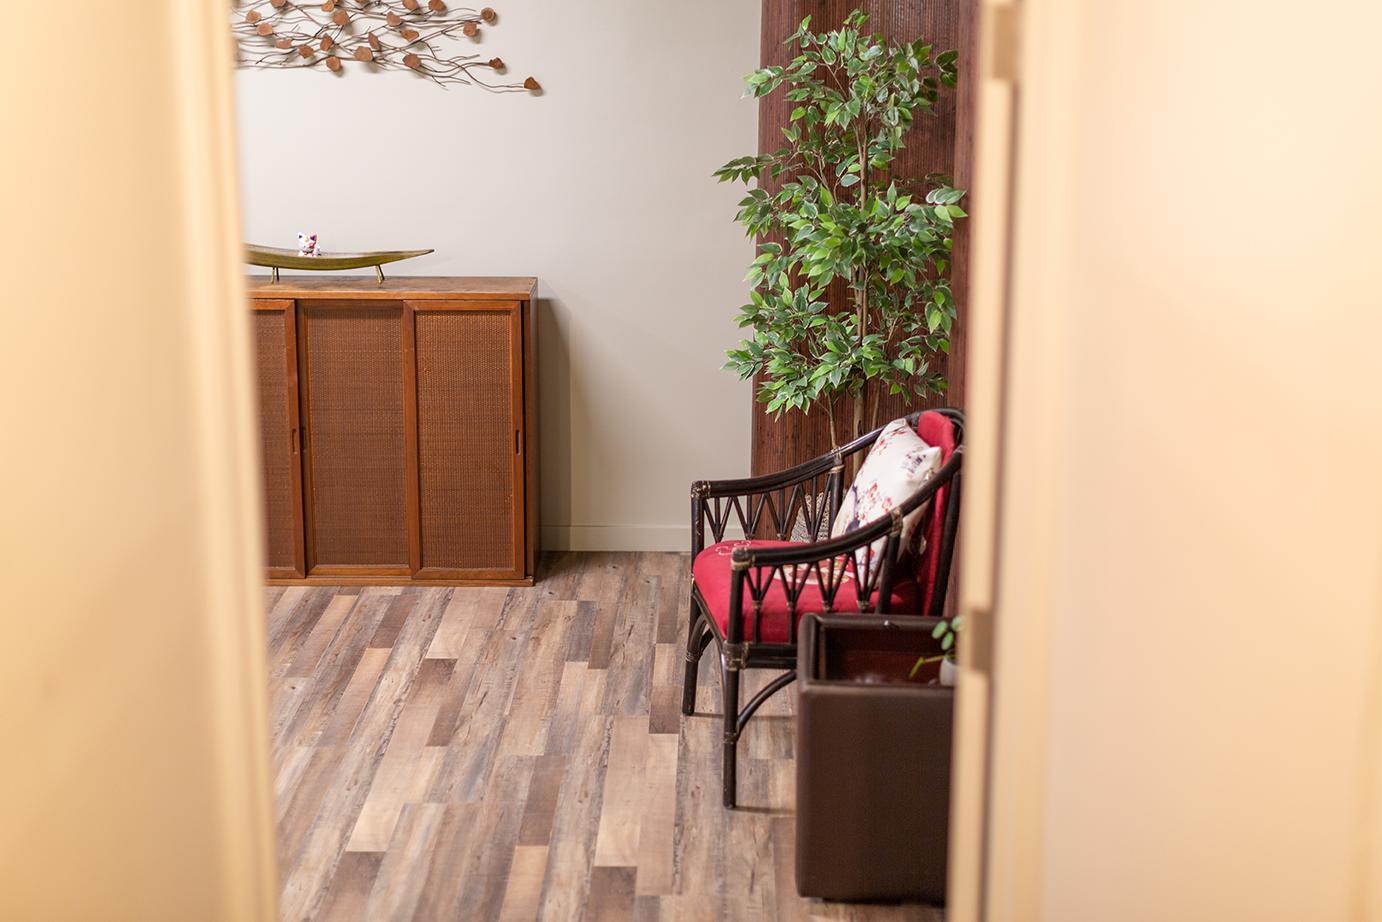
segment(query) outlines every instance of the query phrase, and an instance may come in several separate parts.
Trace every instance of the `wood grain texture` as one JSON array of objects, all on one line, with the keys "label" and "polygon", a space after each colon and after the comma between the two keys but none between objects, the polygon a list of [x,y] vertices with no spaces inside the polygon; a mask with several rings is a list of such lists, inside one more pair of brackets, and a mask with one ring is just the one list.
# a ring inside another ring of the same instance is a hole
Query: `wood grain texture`
[{"label": "wood grain texture", "polygon": [[313,299],[326,294],[347,293],[351,300],[428,300],[479,300],[528,301],[534,297],[537,281],[535,277],[499,277],[477,276],[456,277],[402,276],[390,278],[382,283],[371,277],[354,276],[313,275],[301,277],[282,277],[277,285],[264,276],[249,276],[248,282],[252,299]]},{"label": "wood grain texture", "polygon": [[[893,170],[900,177],[919,179],[936,172],[948,174],[957,187],[971,190],[963,205],[972,213],[975,191],[971,187],[972,176],[978,0],[763,0],[761,63],[780,66],[791,60],[785,40],[808,14],[816,31],[837,27],[850,11],[861,7],[870,13],[870,30],[899,42],[926,37],[937,52],[954,49],[960,53],[958,87],[944,91],[933,115],[919,117]],[[784,469],[817,456],[832,448],[826,413],[789,413],[777,420],[767,415],[755,399],[752,429],[752,471],[755,476]],[[950,381],[949,394],[924,401],[885,397],[880,410],[880,422],[929,406],[964,407],[965,372],[964,368],[969,239],[968,224],[962,220],[956,230],[953,257],[952,287],[959,307],[949,356],[940,369]],[[786,127],[791,108],[780,91],[760,102],[759,151],[770,152],[783,146],[781,130]],[[837,285],[829,294],[834,303],[844,303],[843,286]],[[847,420],[851,411],[846,407],[836,419]]]},{"label": "wood grain texture", "polygon": [[[719,807],[719,722],[712,714],[653,718],[653,707],[679,686],[679,642],[658,639],[664,606],[684,612],[687,556],[675,554],[544,554],[538,586],[514,588],[267,588],[283,914],[286,920],[736,920],[740,919],[941,920],[941,910],[923,906],[847,905],[801,900],[793,885],[791,695],[770,700],[745,732],[741,811]],[[715,701],[713,670],[704,668],[702,702]]]}]

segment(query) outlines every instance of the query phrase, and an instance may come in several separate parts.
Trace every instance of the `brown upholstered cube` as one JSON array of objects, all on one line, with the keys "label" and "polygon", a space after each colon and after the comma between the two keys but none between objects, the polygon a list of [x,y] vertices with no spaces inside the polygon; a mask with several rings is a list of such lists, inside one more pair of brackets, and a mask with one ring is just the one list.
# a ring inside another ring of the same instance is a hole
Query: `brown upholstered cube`
[{"label": "brown upholstered cube", "polygon": [[801,895],[836,900],[914,900],[941,903],[945,900],[953,698],[952,688],[922,683],[939,671],[931,664],[912,682],[905,677],[920,655],[938,652],[930,633],[939,619],[927,617],[811,616],[802,619],[798,662],[797,807],[797,885]]}]

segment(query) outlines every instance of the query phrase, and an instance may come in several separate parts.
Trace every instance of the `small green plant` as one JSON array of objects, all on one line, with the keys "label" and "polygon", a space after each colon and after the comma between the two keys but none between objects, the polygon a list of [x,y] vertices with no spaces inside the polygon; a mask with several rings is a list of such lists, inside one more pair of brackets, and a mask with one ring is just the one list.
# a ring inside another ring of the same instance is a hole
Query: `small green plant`
[{"label": "small green plant", "polygon": [[964,619],[963,615],[958,615],[952,619],[946,619],[937,623],[933,629],[932,634],[933,639],[939,640],[942,653],[938,655],[920,657],[909,672],[909,679],[914,678],[924,665],[948,659],[953,660],[956,654],[956,645],[958,634],[962,629]]},{"label": "small green plant", "polygon": [[[875,427],[882,395],[943,393],[947,381],[934,369],[938,355],[948,354],[956,307],[948,279],[954,222],[966,216],[959,203],[965,194],[934,175],[924,184],[894,176],[891,168],[918,113],[931,113],[943,88],[956,84],[956,52],[934,53],[924,39],[896,45],[863,31],[868,16],[855,10],[836,31],[812,33],[809,16],[789,39],[798,53],[788,65],[762,68],[745,78],[750,92],[758,98],[782,89],[793,108],[780,151],[736,159],[715,172],[720,180],[751,184],[736,218],[761,243],[749,274],[752,301],[741,308],[740,324],[753,334],[729,353],[729,367],[746,379],[762,374],[757,396],[773,414],[824,406],[836,445],[841,443],[836,418],[847,398],[853,399],[852,438]],[[827,297],[834,281],[843,281],[848,303],[831,305]],[[775,193],[764,187],[765,176],[782,183]]]}]

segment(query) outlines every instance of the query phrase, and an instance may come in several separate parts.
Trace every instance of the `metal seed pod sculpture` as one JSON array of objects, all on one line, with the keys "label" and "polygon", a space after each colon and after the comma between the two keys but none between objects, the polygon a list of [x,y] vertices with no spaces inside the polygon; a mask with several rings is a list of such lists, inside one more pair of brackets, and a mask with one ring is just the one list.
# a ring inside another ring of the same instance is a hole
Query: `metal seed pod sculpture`
[{"label": "metal seed pod sculpture", "polygon": [[441,84],[475,85],[497,92],[539,92],[542,86],[530,75],[520,82],[503,82],[506,66],[498,56],[482,60],[480,54],[446,54],[446,43],[476,38],[481,28],[491,26],[497,18],[494,9],[451,8],[444,0],[324,0],[312,3],[298,3],[293,0],[232,0],[232,30],[235,38],[238,64],[243,67],[270,68],[323,67],[334,73],[342,72],[345,61],[354,61],[382,70],[408,70]]}]

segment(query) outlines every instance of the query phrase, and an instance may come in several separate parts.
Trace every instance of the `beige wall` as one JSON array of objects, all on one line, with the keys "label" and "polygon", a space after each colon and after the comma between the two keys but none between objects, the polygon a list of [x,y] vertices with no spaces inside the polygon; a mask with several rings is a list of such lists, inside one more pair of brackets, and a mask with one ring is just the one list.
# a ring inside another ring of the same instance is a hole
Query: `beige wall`
[{"label": "beige wall", "polygon": [[[968,655],[982,690],[993,689],[985,919],[1077,922],[1382,920],[1382,385],[1377,354],[1382,318],[1375,276],[1382,150],[1374,115],[1382,79],[1374,46],[1382,15],[1374,3],[1306,11],[1294,3],[1148,5],[1134,0],[1023,0],[1011,203],[990,201],[975,221],[1012,223],[1005,411],[991,441],[972,441],[972,453],[1001,451],[1001,479],[969,485],[983,497],[965,523],[976,546],[998,527],[997,557],[967,571],[966,607],[995,626]],[[1008,158],[1008,132],[981,139],[989,169]],[[996,259],[982,295],[1001,308],[1003,258]],[[996,325],[973,342],[975,350],[1002,348]]]},{"label": "beige wall", "polygon": [[5,333],[0,339],[0,433],[0,586],[0,740],[0,918],[16,920],[269,920],[275,904],[259,569],[260,553],[247,338],[238,265],[230,75],[222,1],[162,0],[142,6],[140,16],[70,15],[62,22],[60,51],[35,36],[13,43],[0,62],[7,143],[0,157],[0,246],[6,254]]},{"label": "beige wall", "polygon": [[500,21],[483,35],[482,52],[501,54],[516,75],[535,74],[547,89],[543,97],[493,95],[471,88],[441,89],[407,74],[242,71],[237,79],[247,238],[287,246],[300,230],[316,229],[325,249],[435,247],[437,254],[397,268],[408,274],[528,274],[540,276],[542,537],[546,548],[684,549],[688,539],[687,486],[699,476],[739,476],[749,471],[749,387],[722,370],[725,348],[736,340],[735,311],[747,298],[743,279],[753,248],[732,222],[741,190],[716,184],[710,173],[724,161],[756,150],[756,104],[742,97],[741,76],[758,65],[759,3],[723,0],[696,5],[626,1],[592,4],[547,1],[499,5]]}]

